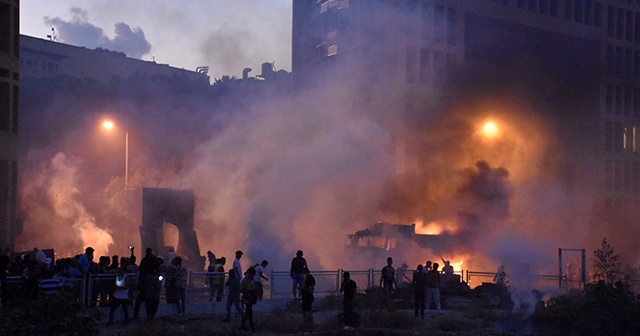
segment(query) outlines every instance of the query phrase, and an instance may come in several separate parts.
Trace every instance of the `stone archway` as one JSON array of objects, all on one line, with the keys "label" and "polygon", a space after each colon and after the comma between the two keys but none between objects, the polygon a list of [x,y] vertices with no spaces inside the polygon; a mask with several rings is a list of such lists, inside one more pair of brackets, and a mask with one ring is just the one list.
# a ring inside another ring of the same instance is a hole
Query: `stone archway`
[{"label": "stone archway", "polygon": [[179,231],[178,243],[176,247],[176,254],[186,256],[185,266],[193,270],[204,270],[205,257],[200,256],[199,246],[194,226],[194,220],[195,198],[192,190],[176,190],[165,188],[143,188],[142,224],[140,228],[141,241],[142,245],[141,249],[143,254],[146,248],[150,247],[157,253],[166,253],[166,248],[164,244],[164,223],[172,223]]}]

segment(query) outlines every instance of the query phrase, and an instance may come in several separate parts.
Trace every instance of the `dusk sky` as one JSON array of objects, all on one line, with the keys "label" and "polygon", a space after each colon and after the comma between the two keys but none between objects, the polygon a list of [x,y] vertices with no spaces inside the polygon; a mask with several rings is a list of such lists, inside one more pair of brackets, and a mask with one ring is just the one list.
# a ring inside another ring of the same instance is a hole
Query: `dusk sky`
[{"label": "dusk sky", "polygon": [[46,39],[54,27],[58,42],[94,49],[98,47],[125,52],[130,57],[156,62],[190,70],[200,66],[209,66],[211,79],[219,78],[223,75],[241,76],[243,68],[248,67],[253,69],[252,76],[260,75],[260,65],[264,62],[275,62],[275,69],[291,71],[291,0],[232,0],[174,1],[162,0],[110,1],[58,0],[54,2],[42,0],[21,1],[21,34]]}]

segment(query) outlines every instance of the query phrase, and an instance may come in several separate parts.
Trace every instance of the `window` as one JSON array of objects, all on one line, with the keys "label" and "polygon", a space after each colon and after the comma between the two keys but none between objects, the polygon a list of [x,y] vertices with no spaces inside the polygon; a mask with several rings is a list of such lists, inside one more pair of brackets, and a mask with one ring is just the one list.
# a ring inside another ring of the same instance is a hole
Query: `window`
[{"label": "window", "polygon": [[553,17],[558,17],[559,11],[559,0],[550,0],[549,7],[549,15]]},{"label": "window", "polygon": [[11,19],[10,15],[11,11],[10,9],[10,5],[5,3],[0,3],[0,52],[8,54],[10,53],[10,41],[12,41],[11,34]]},{"label": "window", "polygon": [[419,81],[420,85],[424,85],[428,84],[429,72],[431,61],[431,55],[429,49],[423,49],[420,49],[419,72]]},{"label": "window", "polygon": [[19,111],[19,87],[15,85],[13,87],[12,116],[12,121],[13,131],[14,135],[19,133],[19,119],[18,115]]},{"label": "window", "polygon": [[615,50],[613,45],[609,44],[607,45],[606,56],[606,68],[608,73],[610,74],[614,74],[615,72]]},{"label": "window", "polygon": [[10,92],[11,87],[9,83],[4,82],[0,82],[0,131],[9,132],[10,128],[11,109],[10,98],[11,97]]},{"label": "window", "polygon": [[613,114],[614,96],[614,92],[613,85],[609,83],[607,83],[606,88],[605,102],[606,114]]},{"label": "window", "polygon": [[614,37],[615,23],[615,8],[612,6],[608,6],[607,21],[607,35],[610,37]]},{"label": "window", "polygon": [[635,36],[634,40],[636,43],[640,43],[640,12],[635,14]]},{"label": "window", "polygon": [[631,116],[632,112],[633,104],[633,95],[632,86],[630,85],[626,85],[624,90],[625,94],[624,99],[624,115],[627,116]]},{"label": "window", "polygon": [[443,42],[445,38],[446,27],[445,16],[445,10],[444,6],[437,5],[439,6],[435,6],[434,17],[434,38],[436,42]]},{"label": "window", "polygon": [[423,39],[428,39],[429,37],[430,26],[428,24],[432,14],[432,6],[429,2],[425,1],[422,1],[421,12],[420,24],[421,26],[420,30],[421,32],[420,34]]},{"label": "window", "polygon": [[594,26],[597,27],[602,27],[602,5],[600,2],[596,2],[594,8],[594,16],[593,14]]},{"label": "window", "polygon": [[574,21],[580,23],[584,22],[583,21],[583,0],[574,0]]},{"label": "window", "polygon": [[640,88],[636,87],[634,88],[633,107],[633,116],[636,118],[640,118]]},{"label": "window", "polygon": [[540,0],[539,3],[539,13],[543,14],[547,14],[548,10],[548,0]]},{"label": "window", "polygon": [[584,23],[587,25],[591,25],[593,20],[593,4],[592,0],[585,0],[584,7]]},{"label": "window", "polygon": [[418,52],[416,46],[407,46],[406,55],[406,83],[413,84],[417,82],[418,70]]},{"label": "window", "polygon": [[625,13],[624,9],[619,8],[617,11],[616,24],[616,38],[620,39],[624,39],[625,23]]},{"label": "window", "polygon": [[456,45],[457,39],[457,13],[455,9],[451,8],[447,8],[447,43],[451,45]]},{"label": "window", "polygon": [[629,11],[626,12],[625,25],[625,30],[626,40],[628,41],[632,41],[633,39],[633,12]]},{"label": "window", "polygon": [[620,115],[622,114],[623,106],[623,102],[624,90],[622,85],[616,85],[615,88],[615,113],[616,115]]},{"label": "window", "polygon": [[570,0],[565,0],[564,3],[565,3],[564,10],[564,19],[569,20],[571,20],[573,16],[573,10],[572,1]]}]

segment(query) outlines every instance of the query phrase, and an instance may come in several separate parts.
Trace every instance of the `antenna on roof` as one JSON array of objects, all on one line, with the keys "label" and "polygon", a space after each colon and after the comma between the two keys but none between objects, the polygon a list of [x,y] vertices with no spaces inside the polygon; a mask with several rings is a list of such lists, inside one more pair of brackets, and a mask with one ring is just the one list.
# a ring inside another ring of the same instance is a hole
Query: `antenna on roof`
[{"label": "antenna on roof", "polygon": [[52,27],[51,29],[52,33],[53,34],[47,35],[47,39],[48,37],[50,41],[54,41],[57,40],[57,35],[55,33],[55,28]]}]

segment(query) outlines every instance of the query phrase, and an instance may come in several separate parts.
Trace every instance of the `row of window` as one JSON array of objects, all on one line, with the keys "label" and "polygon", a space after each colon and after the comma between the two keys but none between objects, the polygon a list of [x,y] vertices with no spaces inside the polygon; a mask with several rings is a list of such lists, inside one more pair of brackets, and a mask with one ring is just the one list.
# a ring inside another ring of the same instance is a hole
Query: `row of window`
[{"label": "row of window", "polygon": [[618,216],[618,218],[632,216],[636,214],[640,208],[640,200],[636,199],[624,198],[605,198],[605,210],[608,216]]},{"label": "row of window", "polygon": [[607,83],[605,95],[605,114],[629,117],[640,118],[640,87],[635,87],[631,85],[624,85]]},{"label": "row of window", "polygon": [[17,85],[12,85],[9,83],[0,81],[0,131],[9,133],[18,134],[18,104],[19,90]]},{"label": "row of window", "polygon": [[414,37],[418,31],[422,39],[436,42],[437,43],[446,43],[452,45],[456,45],[457,41],[457,31],[459,23],[457,10],[454,8],[431,4],[431,1],[425,1],[419,2],[414,0],[408,2],[406,14],[406,24],[405,31],[408,37]]},{"label": "row of window", "polygon": [[610,191],[631,193],[636,194],[640,194],[640,161],[629,161],[607,160],[605,166],[606,185],[605,186],[606,190]]},{"label": "row of window", "polygon": [[617,8],[613,6],[608,6],[607,23],[607,32],[608,36],[613,38],[640,43],[640,12],[635,12],[621,8]]},{"label": "row of window", "polygon": [[55,73],[59,72],[59,64],[27,58],[20,58],[20,64],[21,68],[27,70],[31,69],[32,70],[44,72]]},{"label": "row of window", "polygon": [[514,3],[517,8],[535,12],[552,17],[561,17],[567,20],[591,26],[598,27],[602,27],[602,18],[603,6],[601,2],[589,0],[514,0],[491,0],[495,2],[501,2],[503,5],[508,6]]},{"label": "row of window", "polygon": [[411,84],[415,84],[426,85],[433,82],[434,78],[441,77],[454,67],[457,63],[456,54],[439,50],[434,50],[426,48],[419,48],[409,45],[406,51],[406,83]]},{"label": "row of window", "polygon": [[607,121],[605,123],[605,151],[613,153],[633,153],[640,154],[640,126],[632,125],[628,125],[621,122]]},{"label": "row of window", "polygon": [[627,78],[633,77],[640,78],[640,50],[635,50],[631,48],[626,48],[622,46],[616,46],[609,44],[606,50],[606,61],[607,71],[609,74]]},{"label": "row of window", "polygon": [[12,6],[6,3],[0,3],[0,53],[4,53],[15,57],[19,57],[19,11],[17,6]]}]

